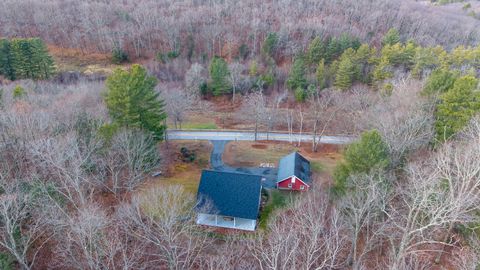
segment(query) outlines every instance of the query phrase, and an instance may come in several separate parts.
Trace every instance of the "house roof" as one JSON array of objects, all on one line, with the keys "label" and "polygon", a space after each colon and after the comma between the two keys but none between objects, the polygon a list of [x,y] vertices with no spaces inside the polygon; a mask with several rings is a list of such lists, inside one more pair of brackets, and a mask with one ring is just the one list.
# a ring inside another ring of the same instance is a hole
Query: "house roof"
[{"label": "house roof", "polygon": [[310,176],[310,163],[307,159],[302,156],[297,152],[294,152],[288,155],[287,155],[280,159],[278,169],[277,182],[285,179],[293,175],[300,179],[309,185],[311,181]]},{"label": "house roof", "polygon": [[[261,183],[262,176],[237,173],[203,170],[200,181],[197,197],[197,211],[204,213],[213,214],[250,219],[257,219],[259,212],[260,201]],[[209,209],[203,209],[208,202],[212,203],[213,207],[208,206]]]}]

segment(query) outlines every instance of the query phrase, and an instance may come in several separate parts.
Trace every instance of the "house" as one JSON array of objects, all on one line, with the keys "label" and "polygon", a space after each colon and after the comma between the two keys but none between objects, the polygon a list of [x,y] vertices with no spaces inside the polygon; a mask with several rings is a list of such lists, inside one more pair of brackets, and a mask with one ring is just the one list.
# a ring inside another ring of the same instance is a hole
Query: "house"
[{"label": "house", "polygon": [[201,177],[197,197],[197,204],[196,208],[197,214],[197,224],[219,227],[237,229],[250,231],[254,231],[256,227],[259,214],[260,202],[261,202],[262,176],[238,173],[203,170]]},{"label": "house", "polygon": [[311,183],[310,174],[310,163],[307,159],[302,156],[297,152],[294,152],[282,158],[279,162],[277,180],[277,188],[280,189],[288,190],[307,191],[310,187]]}]

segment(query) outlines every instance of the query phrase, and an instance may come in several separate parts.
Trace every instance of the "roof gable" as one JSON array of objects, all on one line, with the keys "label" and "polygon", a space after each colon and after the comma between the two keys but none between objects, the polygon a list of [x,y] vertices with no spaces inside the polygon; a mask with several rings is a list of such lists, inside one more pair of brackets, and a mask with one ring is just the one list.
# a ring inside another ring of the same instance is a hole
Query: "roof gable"
[{"label": "roof gable", "polygon": [[292,153],[283,157],[279,162],[278,173],[277,178],[277,182],[285,179],[291,176],[295,176],[300,179],[307,184],[310,184],[310,163],[307,159],[302,156],[297,152],[292,152]]},{"label": "roof gable", "polygon": [[201,177],[197,197],[197,209],[204,208],[207,202],[213,203],[213,209],[206,209],[208,213],[213,214],[250,219],[257,219],[259,211],[261,186],[261,176],[237,173],[204,170]]}]

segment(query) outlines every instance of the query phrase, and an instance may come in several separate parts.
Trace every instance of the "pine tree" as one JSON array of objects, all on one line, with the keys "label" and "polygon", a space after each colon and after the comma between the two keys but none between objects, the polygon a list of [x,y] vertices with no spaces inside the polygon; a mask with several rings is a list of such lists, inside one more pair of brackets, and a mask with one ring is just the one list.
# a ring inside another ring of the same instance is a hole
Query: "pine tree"
[{"label": "pine tree", "polygon": [[325,47],[323,42],[320,37],[317,37],[311,41],[308,48],[307,55],[307,60],[310,65],[317,64],[325,55]]},{"label": "pine tree", "polygon": [[138,128],[150,132],[156,140],[163,140],[165,127],[163,124],[166,117],[163,101],[159,99],[159,93],[154,90],[157,83],[156,78],[148,75],[146,69],[137,64],[132,66],[130,70],[116,69],[112,75],[108,77],[106,82],[107,90],[105,97],[106,105],[110,116],[114,123],[129,128]]},{"label": "pine tree", "polygon": [[306,72],[305,61],[303,56],[297,56],[294,61],[293,65],[288,78],[286,82],[287,83],[287,87],[291,89],[291,90],[295,90],[299,88],[305,89],[307,85],[307,81],[305,76]]},{"label": "pine tree", "polygon": [[341,195],[345,190],[349,176],[357,174],[368,173],[375,169],[386,169],[390,164],[390,158],[387,144],[386,144],[377,130],[373,130],[362,133],[360,140],[351,144],[344,153],[345,161],[341,163],[335,168],[334,175],[334,192]]},{"label": "pine tree", "polygon": [[393,45],[397,43],[400,43],[400,37],[398,32],[395,28],[391,28],[385,35],[382,42],[382,45]]},{"label": "pine tree", "polygon": [[436,117],[436,132],[438,141],[443,141],[448,139],[463,128],[470,120],[474,115],[480,111],[480,93],[477,88],[478,86],[478,80],[472,76],[464,76],[456,80],[452,89],[449,90],[441,96],[441,103],[437,106]]},{"label": "pine tree", "polygon": [[370,67],[369,62],[372,56],[372,51],[368,45],[367,44],[363,44],[356,50],[354,58],[355,60],[355,66],[356,64],[358,70],[356,79],[360,80],[364,83],[368,83],[370,80],[369,71],[370,73]]},{"label": "pine tree", "polygon": [[459,74],[446,69],[440,68],[433,71],[428,78],[423,89],[422,94],[427,95],[442,94],[446,92],[453,87],[455,81]]},{"label": "pine tree", "polygon": [[273,32],[271,33],[269,33],[265,39],[265,40],[262,47],[262,51],[264,55],[270,57],[274,57],[274,54],[278,44],[278,37],[277,33]]},{"label": "pine tree", "polygon": [[319,89],[324,89],[326,86],[326,78],[327,74],[326,73],[324,60],[323,57],[320,61],[320,62],[317,67],[316,72],[317,86],[318,84]]},{"label": "pine tree", "polygon": [[33,64],[31,77],[33,79],[39,79],[41,80],[48,79],[54,74],[55,70],[54,62],[51,56],[49,55],[48,50],[44,42],[41,39],[35,38],[34,39],[30,39],[30,43],[32,48],[33,53],[32,58],[32,66]]},{"label": "pine tree", "polygon": [[16,79],[26,79],[32,77],[33,64],[31,60],[33,57],[33,52],[31,47],[31,43],[26,39],[13,39],[11,42],[11,47],[12,65]]},{"label": "pine tree", "polygon": [[13,39],[11,42],[11,65],[13,72],[13,77],[16,79],[47,79],[51,77],[55,70],[53,58],[49,54],[46,46],[43,41],[37,38],[32,38],[30,39]]},{"label": "pine tree", "polygon": [[334,86],[342,90],[346,90],[350,88],[352,84],[353,79],[355,75],[355,66],[350,57],[344,56],[341,60],[339,64],[338,71],[337,70]]},{"label": "pine tree", "polygon": [[10,41],[6,39],[0,39],[0,75],[2,75],[11,80],[15,80],[14,71],[12,66],[12,62],[11,45]]},{"label": "pine tree", "polygon": [[209,69],[211,80],[211,86],[213,94],[216,96],[229,93],[231,89],[231,85],[229,81],[229,74],[228,66],[224,59],[216,56],[212,60]]},{"label": "pine tree", "polygon": [[336,58],[340,55],[341,51],[341,46],[337,38],[334,37],[329,40],[325,55],[325,61],[328,63],[330,63]]}]

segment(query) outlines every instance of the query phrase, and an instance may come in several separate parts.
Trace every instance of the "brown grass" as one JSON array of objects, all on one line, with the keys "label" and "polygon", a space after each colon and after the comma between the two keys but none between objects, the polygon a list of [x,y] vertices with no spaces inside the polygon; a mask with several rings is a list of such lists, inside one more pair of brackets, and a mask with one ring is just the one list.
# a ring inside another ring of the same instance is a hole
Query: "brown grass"
[{"label": "brown grass", "polygon": [[49,44],[48,49],[50,53],[53,57],[57,66],[57,71],[62,72],[77,71],[86,74],[92,74],[96,73],[108,75],[117,67],[124,67],[121,65],[115,65],[111,63],[110,56],[109,54],[95,53],[86,53],[79,49],[71,48],[62,48]]},{"label": "brown grass", "polygon": [[281,142],[252,142],[238,141],[227,144],[223,157],[223,161],[230,166],[239,167],[245,166],[250,167],[260,166],[261,163],[271,163],[277,166],[280,158],[296,150],[310,161],[315,185],[324,186],[331,185],[333,172],[335,167],[342,158],[341,150],[338,146],[332,145],[322,145],[317,152],[311,152],[311,144],[305,143],[298,147],[292,144]]},{"label": "brown grass", "polygon": [[[169,159],[165,166],[166,170],[164,171],[162,176],[154,178],[150,177],[148,183],[144,188],[148,188],[152,185],[181,185],[188,191],[194,193],[197,191],[201,173],[202,170],[209,167],[209,161],[212,145],[206,141],[184,141],[180,142],[176,141],[177,142],[169,142],[168,149],[163,150],[164,154],[169,156],[164,159]],[[196,159],[193,163],[182,162],[180,154],[180,149],[185,146],[187,149],[192,150],[196,153]],[[166,147],[165,142],[162,148]]]}]

